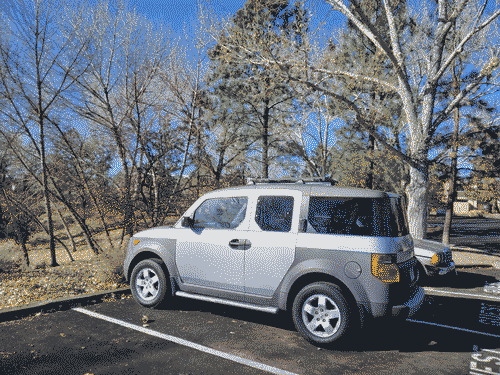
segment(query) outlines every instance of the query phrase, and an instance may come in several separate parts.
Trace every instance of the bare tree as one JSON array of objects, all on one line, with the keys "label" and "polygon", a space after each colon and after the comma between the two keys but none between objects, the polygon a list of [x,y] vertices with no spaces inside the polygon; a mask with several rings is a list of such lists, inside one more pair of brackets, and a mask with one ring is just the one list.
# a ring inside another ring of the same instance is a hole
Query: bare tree
[{"label": "bare tree", "polygon": [[141,135],[155,123],[155,114],[154,107],[157,95],[153,88],[158,72],[168,54],[169,41],[168,33],[126,8],[125,3],[120,2],[114,7],[108,2],[100,2],[88,12],[77,12],[71,21],[75,31],[81,40],[91,39],[90,47],[81,58],[91,66],[86,73],[77,79],[82,101],[75,108],[78,114],[90,122],[92,134],[99,139],[102,147],[106,148],[112,144],[121,163],[121,192],[124,217],[124,234],[131,235],[135,225],[133,199],[134,180],[138,184],[138,162],[141,158]]},{"label": "bare tree", "polygon": [[[207,72],[207,62],[202,56],[203,42],[200,37],[196,46],[190,50],[182,46],[180,40],[173,46],[171,58],[163,65],[159,75],[156,89],[160,96],[159,107],[164,122],[171,124],[172,129],[176,129],[176,134],[181,137],[181,147],[182,157],[173,187],[171,196],[166,204],[170,205],[172,198],[187,187],[188,181],[185,177],[186,172],[189,167],[194,167],[199,171],[202,159],[201,155],[204,148],[205,132],[204,110],[207,106],[207,94],[205,90],[205,83]],[[194,57],[191,61],[187,52],[191,52]]]},{"label": "bare tree", "polygon": [[2,69],[1,84],[5,100],[8,104],[0,109],[4,122],[23,132],[33,144],[39,157],[41,169],[43,190],[50,241],[51,267],[56,265],[54,228],[49,187],[49,172],[46,161],[49,146],[46,141],[46,133],[49,125],[47,119],[57,109],[63,94],[70,89],[76,78],[80,73],[79,58],[86,47],[86,43],[78,44],[73,43],[75,34],[64,29],[60,22],[68,4],[61,0],[23,0],[19,1],[8,1],[7,12],[10,27],[9,32],[9,45],[2,45],[0,51]]},{"label": "bare tree", "polygon": [[317,177],[327,177],[331,172],[331,160],[334,150],[332,142],[333,131],[332,126],[338,119],[330,113],[327,101],[327,97],[322,95],[309,95],[309,101],[301,113],[296,115],[300,117],[299,126],[287,134],[287,141],[284,150],[286,154],[299,158],[301,162],[305,164],[303,174],[307,174]]}]

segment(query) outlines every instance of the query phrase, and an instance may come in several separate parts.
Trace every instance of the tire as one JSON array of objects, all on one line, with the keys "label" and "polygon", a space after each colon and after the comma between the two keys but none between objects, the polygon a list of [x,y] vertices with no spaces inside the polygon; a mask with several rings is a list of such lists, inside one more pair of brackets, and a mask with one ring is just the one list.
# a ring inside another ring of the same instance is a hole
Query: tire
[{"label": "tire", "polygon": [[144,307],[154,308],[164,304],[166,301],[170,288],[169,283],[166,278],[165,273],[159,261],[155,259],[147,259],[138,263],[134,268],[131,277],[131,292],[135,300]]},{"label": "tire", "polygon": [[354,317],[350,316],[347,303],[341,292],[340,288],[334,284],[326,282],[317,282],[306,286],[296,296],[293,304],[292,313],[293,322],[298,332],[308,341],[316,345],[329,345],[346,337],[346,333],[351,330],[351,326],[354,321]]}]

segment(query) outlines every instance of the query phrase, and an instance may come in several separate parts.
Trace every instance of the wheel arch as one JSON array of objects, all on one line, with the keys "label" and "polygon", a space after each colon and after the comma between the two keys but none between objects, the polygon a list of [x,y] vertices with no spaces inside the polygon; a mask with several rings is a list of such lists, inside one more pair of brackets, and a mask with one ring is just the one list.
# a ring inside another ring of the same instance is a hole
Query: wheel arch
[{"label": "wheel arch", "polygon": [[163,270],[168,280],[170,274],[167,267],[165,263],[160,256],[156,253],[150,250],[146,250],[139,252],[133,259],[128,268],[127,276],[127,280],[130,282],[131,277],[133,270],[137,264],[143,260],[147,259],[151,259],[156,261],[159,263]]}]

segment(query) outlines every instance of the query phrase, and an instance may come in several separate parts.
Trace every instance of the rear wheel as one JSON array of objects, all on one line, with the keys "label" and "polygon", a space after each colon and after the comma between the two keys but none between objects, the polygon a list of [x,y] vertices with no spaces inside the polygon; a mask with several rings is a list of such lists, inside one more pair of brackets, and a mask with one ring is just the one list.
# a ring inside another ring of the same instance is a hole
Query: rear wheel
[{"label": "rear wheel", "polygon": [[295,326],[298,332],[307,340],[315,344],[325,345],[330,344],[346,336],[346,333],[350,330],[351,322],[351,318],[346,301],[339,287],[335,284],[324,282],[317,282],[306,286],[296,296],[293,304],[292,315]]},{"label": "rear wheel", "polygon": [[134,268],[131,277],[131,291],[134,298],[138,303],[146,307],[156,307],[165,302],[165,297],[168,296],[169,284],[162,267],[155,259],[147,259],[138,263]]}]

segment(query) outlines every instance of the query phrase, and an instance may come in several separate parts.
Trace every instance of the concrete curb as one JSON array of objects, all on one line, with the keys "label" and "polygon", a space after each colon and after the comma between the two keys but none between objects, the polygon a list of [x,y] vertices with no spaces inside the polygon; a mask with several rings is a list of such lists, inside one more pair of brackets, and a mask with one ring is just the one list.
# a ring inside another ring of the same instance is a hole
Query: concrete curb
[{"label": "concrete curb", "polygon": [[466,252],[475,253],[492,256],[500,257],[500,254],[496,254],[485,252],[487,251],[472,248],[468,247],[462,247],[451,245],[450,244],[450,249],[453,251],[462,252]]},{"label": "concrete curb", "polygon": [[485,218],[494,219],[500,220],[500,214],[483,213],[482,212],[482,216]]},{"label": "concrete curb", "polygon": [[53,300],[31,303],[23,306],[0,309],[0,323],[3,322],[20,319],[35,315],[39,313],[49,313],[59,311],[68,310],[74,307],[79,307],[101,303],[104,299],[113,297],[118,298],[124,295],[128,295],[131,293],[129,287],[112,290],[109,290],[75,296],[58,298]]}]

